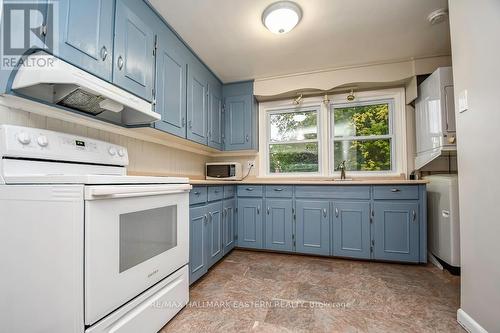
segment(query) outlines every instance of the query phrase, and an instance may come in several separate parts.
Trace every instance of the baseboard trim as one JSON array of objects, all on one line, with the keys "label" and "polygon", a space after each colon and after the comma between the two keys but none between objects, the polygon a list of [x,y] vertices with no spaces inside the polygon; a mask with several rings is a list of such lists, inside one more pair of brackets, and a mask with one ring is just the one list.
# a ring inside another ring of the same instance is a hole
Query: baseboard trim
[{"label": "baseboard trim", "polygon": [[462,309],[458,309],[457,312],[457,320],[460,325],[468,332],[473,333],[489,333],[471,317],[464,311]]}]

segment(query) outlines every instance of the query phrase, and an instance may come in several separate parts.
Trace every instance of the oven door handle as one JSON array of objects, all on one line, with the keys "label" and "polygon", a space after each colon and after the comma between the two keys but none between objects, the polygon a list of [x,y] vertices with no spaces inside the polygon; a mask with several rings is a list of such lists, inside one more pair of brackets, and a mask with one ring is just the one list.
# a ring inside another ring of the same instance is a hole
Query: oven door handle
[{"label": "oven door handle", "polygon": [[167,184],[163,185],[129,185],[131,186],[124,185],[102,186],[89,187],[85,189],[85,199],[89,200],[118,198],[139,197],[172,194],[185,193],[191,190],[192,186],[188,184]]}]

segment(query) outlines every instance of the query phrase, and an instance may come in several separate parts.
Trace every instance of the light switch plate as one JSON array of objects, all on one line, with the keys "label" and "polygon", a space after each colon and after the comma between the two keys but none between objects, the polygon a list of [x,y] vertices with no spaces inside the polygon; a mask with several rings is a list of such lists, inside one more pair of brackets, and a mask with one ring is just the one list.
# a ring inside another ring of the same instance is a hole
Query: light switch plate
[{"label": "light switch plate", "polygon": [[458,97],[458,108],[460,113],[464,112],[468,110],[468,95],[467,90],[462,90],[464,91],[461,91]]}]

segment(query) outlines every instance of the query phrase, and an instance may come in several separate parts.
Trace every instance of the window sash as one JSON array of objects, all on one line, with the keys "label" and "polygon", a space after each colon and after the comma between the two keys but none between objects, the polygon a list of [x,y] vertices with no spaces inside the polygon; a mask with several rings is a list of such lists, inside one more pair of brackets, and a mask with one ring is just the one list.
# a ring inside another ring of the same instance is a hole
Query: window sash
[{"label": "window sash", "polygon": [[[321,139],[321,106],[304,106],[293,109],[288,108],[276,110],[268,110],[266,116],[266,136],[267,134],[266,143],[266,174],[275,176],[278,175],[318,175],[322,173],[322,162]],[[298,172],[276,173],[270,171],[271,163],[271,154],[270,149],[271,145],[303,144],[307,144],[308,143],[317,143],[318,149],[318,171],[310,172]],[[294,140],[284,141],[275,141],[271,140],[271,116],[276,114],[297,113],[302,113],[304,112],[314,112],[316,116],[316,130],[317,138],[315,139]]]},{"label": "window sash", "polygon": [[[395,160],[396,162],[396,148],[393,124],[394,124],[394,99],[383,99],[379,100],[376,99],[355,103],[330,104],[330,146],[328,152],[328,157],[330,161],[332,174],[339,173],[335,169],[336,164],[334,150],[333,152],[335,142],[352,141],[374,141],[378,140],[389,139],[391,143],[390,160],[391,166],[391,170],[376,170],[370,171],[366,170],[360,171],[349,171],[350,173],[359,174],[382,173],[394,173],[396,170]],[[388,105],[388,134],[380,135],[358,136],[343,136],[335,137],[335,109],[351,107],[377,105],[386,104]]]}]

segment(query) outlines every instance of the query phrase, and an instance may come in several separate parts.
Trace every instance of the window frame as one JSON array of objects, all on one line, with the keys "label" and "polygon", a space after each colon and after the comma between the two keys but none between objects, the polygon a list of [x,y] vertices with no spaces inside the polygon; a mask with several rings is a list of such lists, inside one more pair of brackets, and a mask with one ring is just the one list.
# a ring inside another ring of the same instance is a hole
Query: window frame
[{"label": "window frame", "polygon": [[[333,150],[331,136],[331,104],[352,104],[366,102],[375,102],[393,100],[392,132],[393,138],[391,145],[394,145],[391,163],[392,171],[348,171],[346,176],[358,178],[377,178],[400,177],[408,174],[408,168],[413,157],[407,154],[413,151],[407,144],[414,144],[410,134],[414,132],[411,113],[407,113],[412,109],[406,106],[405,87],[396,87],[394,88],[385,88],[355,92],[355,99],[352,103],[347,101],[347,93],[328,94],[329,102],[325,104],[323,95],[303,98],[300,105],[294,105],[291,97],[285,99],[261,101],[258,105],[259,113],[258,117],[259,125],[259,148],[257,158],[256,176],[260,178],[288,178],[293,179],[299,177],[309,179],[331,179],[340,177],[340,172],[334,170],[336,166],[333,161]],[[269,130],[267,113],[280,110],[300,110],[308,107],[317,108],[319,112],[318,135],[319,145],[318,149],[319,173],[269,173]],[[246,161],[247,156],[241,158]]]},{"label": "window frame", "polygon": [[[321,116],[321,105],[315,104],[310,104],[306,105],[302,104],[293,107],[287,106],[265,109],[265,116],[266,136],[265,145],[265,157],[263,158],[265,173],[266,176],[275,177],[306,176],[321,176],[323,173],[322,141]],[[300,172],[278,173],[272,173],[270,170],[270,144],[285,144],[308,143],[313,143],[317,141],[318,147],[318,172]],[[309,111],[316,111],[317,123],[317,139],[309,139],[301,141],[293,140],[294,141],[272,142],[271,139],[271,133],[270,118],[272,115],[286,113],[294,113],[307,112]]]},{"label": "window frame", "polygon": [[[336,166],[341,162],[335,161],[334,152],[334,145],[336,141],[372,141],[384,139],[390,139],[391,145],[391,170],[361,171],[352,171],[346,170],[346,172],[355,176],[359,176],[360,174],[368,176],[373,175],[391,175],[397,172],[396,145],[396,138],[394,132],[394,123],[395,103],[394,99],[390,98],[378,99],[375,98],[362,101],[346,102],[334,102],[329,104],[328,112],[329,114],[328,120],[329,124],[329,143],[328,156],[330,163],[330,174],[335,176],[341,172],[336,171]],[[389,111],[388,122],[389,134],[382,135],[362,136],[353,136],[343,137],[340,139],[335,139],[335,123],[334,110],[340,108],[373,105],[377,105],[379,104],[388,104]]]}]

